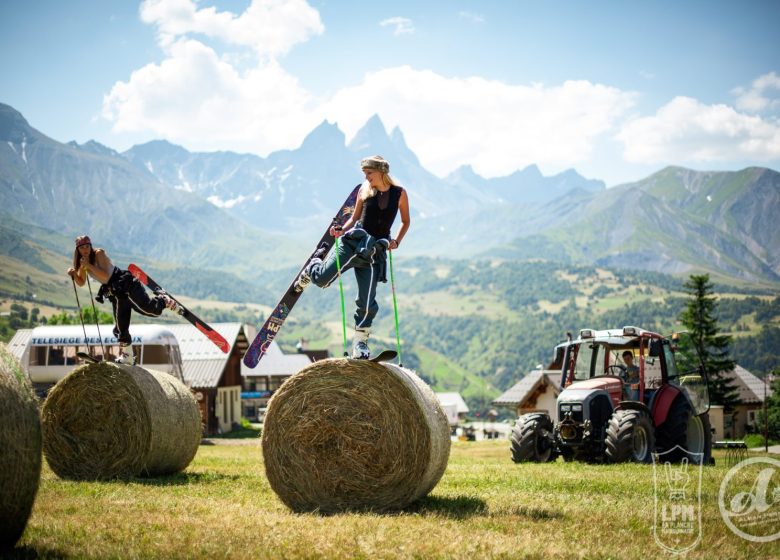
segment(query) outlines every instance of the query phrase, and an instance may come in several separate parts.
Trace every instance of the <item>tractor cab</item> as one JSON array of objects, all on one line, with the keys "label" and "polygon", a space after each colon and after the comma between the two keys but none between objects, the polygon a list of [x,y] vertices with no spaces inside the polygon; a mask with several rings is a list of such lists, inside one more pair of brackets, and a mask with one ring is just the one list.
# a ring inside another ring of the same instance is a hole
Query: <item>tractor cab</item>
[{"label": "tractor cab", "polygon": [[577,339],[559,347],[563,350],[561,385],[563,391],[601,389],[608,393],[615,409],[622,402],[639,402],[651,407],[661,388],[668,384],[685,394],[697,415],[709,411],[709,402],[706,377],[688,333],[677,333],[670,339],[656,333],[628,325],[620,330],[597,331],[590,329],[581,330]]}]

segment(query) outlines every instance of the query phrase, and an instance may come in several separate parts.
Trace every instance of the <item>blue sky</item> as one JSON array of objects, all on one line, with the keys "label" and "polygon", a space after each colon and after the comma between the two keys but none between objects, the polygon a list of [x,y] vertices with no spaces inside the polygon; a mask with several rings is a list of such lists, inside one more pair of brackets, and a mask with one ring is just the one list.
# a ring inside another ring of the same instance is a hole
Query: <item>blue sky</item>
[{"label": "blue sky", "polygon": [[297,147],[308,132],[323,120],[337,123],[349,139],[372,114],[379,114],[389,131],[397,126],[426,167],[441,177],[467,163],[485,177],[501,176],[534,163],[547,175],[574,168],[587,177],[605,180],[610,185],[640,179],[669,164],[704,170],[738,169],[755,164],[780,170],[780,2],[770,1],[545,1],[461,1],[403,2],[271,0],[68,0],[3,0],[0,4],[0,101],[19,109],[33,126],[60,141],[93,139],[121,151],[137,143],[161,137],[194,151],[229,150],[265,155],[274,150]]}]

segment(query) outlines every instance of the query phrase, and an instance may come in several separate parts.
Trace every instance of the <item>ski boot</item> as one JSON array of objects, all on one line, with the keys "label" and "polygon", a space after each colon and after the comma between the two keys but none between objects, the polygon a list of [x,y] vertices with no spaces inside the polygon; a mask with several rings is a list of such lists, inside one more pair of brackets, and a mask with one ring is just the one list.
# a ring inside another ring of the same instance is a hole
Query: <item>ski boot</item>
[{"label": "ski boot", "polygon": [[298,293],[302,292],[311,282],[310,267],[314,264],[314,260],[311,260],[305,267],[296,281],[294,285],[294,291]]},{"label": "ski boot", "polygon": [[323,242],[320,246],[314,253],[309,261],[304,268],[294,285],[294,291],[300,293],[311,283],[311,271],[313,267],[321,264],[330,247],[327,242]]},{"label": "ski boot", "polygon": [[353,342],[352,359],[362,359],[366,360],[370,358],[370,350],[368,346],[368,341],[370,329],[366,328],[356,328]]},{"label": "ski boot", "polygon": [[119,356],[115,359],[115,363],[117,363],[134,366],[136,362],[134,353],[131,345],[120,345],[120,351]]}]

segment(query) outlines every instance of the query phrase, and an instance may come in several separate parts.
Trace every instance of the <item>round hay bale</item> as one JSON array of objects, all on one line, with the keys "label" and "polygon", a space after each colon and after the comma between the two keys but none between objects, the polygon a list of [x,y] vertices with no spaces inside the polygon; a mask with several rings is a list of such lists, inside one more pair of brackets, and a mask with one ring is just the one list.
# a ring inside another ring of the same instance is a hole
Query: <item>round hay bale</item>
[{"label": "round hay bale", "polygon": [[39,485],[41,468],[41,428],[36,399],[19,363],[1,342],[0,345],[0,550],[12,548],[22,535],[30,515]]},{"label": "round hay bale", "polygon": [[42,409],[43,447],[48,462],[54,472],[62,478],[82,480],[100,480],[141,476],[157,476],[175,473],[185,469],[195,456],[201,439],[201,419],[198,405],[187,387],[171,375],[134,366],[102,362],[77,367],[50,391]]},{"label": "round hay bale", "polygon": [[438,482],[446,469],[450,448],[450,431],[446,417],[431,389],[413,372],[391,364],[349,359],[331,359],[312,363],[286,381],[273,396],[268,406],[262,437],[262,446],[267,477],[273,490],[288,507],[295,511],[319,511],[325,513],[345,511],[389,511],[403,508],[429,493]]}]

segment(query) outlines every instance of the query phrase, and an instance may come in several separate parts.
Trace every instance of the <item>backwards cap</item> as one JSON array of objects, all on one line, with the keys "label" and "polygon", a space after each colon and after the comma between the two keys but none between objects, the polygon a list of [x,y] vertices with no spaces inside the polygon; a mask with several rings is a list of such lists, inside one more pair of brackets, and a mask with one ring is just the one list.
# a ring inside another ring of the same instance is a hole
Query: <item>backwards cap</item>
[{"label": "backwards cap", "polygon": [[76,246],[77,248],[83,245],[91,245],[91,240],[88,235],[84,235],[76,238]]},{"label": "backwards cap", "polygon": [[382,156],[376,155],[365,158],[361,160],[361,169],[372,169],[377,170],[383,173],[389,173],[390,165]]}]

